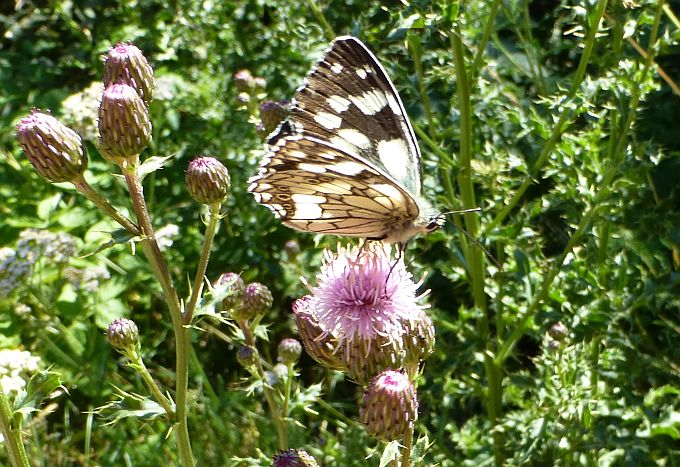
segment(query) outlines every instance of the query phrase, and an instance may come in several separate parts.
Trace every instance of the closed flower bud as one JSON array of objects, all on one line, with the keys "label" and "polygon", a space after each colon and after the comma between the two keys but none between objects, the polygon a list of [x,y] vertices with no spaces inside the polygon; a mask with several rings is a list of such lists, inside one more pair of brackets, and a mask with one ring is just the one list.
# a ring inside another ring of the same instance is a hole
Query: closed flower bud
[{"label": "closed flower bud", "polygon": [[260,105],[260,117],[262,124],[262,128],[257,130],[261,135],[266,137],[267,135],[271,134],[288,115],[288,103],[286,102],[266,101]]},{"label": "closed flower bud", "polygon": [[260,77],[255,77],[254,80],[254,84],[256,88],[265,89],[267,84],[266,80],[264,78]]},{"label": "closed flower bud", "polygon": [[103,80],[105,89],[112,84],[126,84],[134,89],[142,99],[147,106],[152,99],[155,88],[153,70],[139,48],[131,44],[120,43],[110,49],[104,59],[104,73]]},{"label": "closed flower bud", "polygon": [[131,320],[123,318],[119,318],[110,323],[107,329],[107,339],[114,348],[121,352],[132,351],[139,346],[139,332],[136,324]]},{"label": "closed flower bud", "polygon": [[253,366],[256,362],[258,357],[257,351],[253,346],[244,345],[239,348],[237,352],[237,360],[243,367],[247,369]]},{"label": "closed flower bud", "polygon": [[232,310],[232,317],[238,321],[251,319],[256,316],[267,312],[271,307],[273,302],[273,298],[269,289],[264,285],[260,283],[251,283],[246,286],[243,296],[243,303],[240,309]]},{"label": "closed flower bud", "polygon": [[226,295],[221,303],[221,309],[228,310],[239,307],[242,305],[245,286],[244,282],[240,275],[232,272],[227,272],[220,276],[215,284],[216,287],[226,287]]},{"label": "closed flower bud", "polygon": [[548,333],[550,337],[559,342],[563,341],[569,335],[569,331],[567,327],[561,322],[554,323],[549,329]]},{"label": "closed flower bud", "polygon": [[100,149],[104,157],[112,162],[119,164],[124,160],[138,155],[147,147],[151,140],[152,128],[147,109],[142,99],[133,88],[125,84],[111,84],[104,90],[99,110],[99,119],[98,123],[100,138]]},{"label": "closed flower bud", "polygon": [[230,176],[225,166],[219,161],[212,157],[197,157],[190,162],[186,175],[186,182],[188,190],[192,198],[198,202],[204,204],[210,204],[223,202],[228,196],[230,185]]},{"label": "closed flower bud", "polygon": [[368,339],[358,337],[352,340],[343,343],[342,348],[338,353],[344,360],[347,367],[347,374],[353,381],[362,386],[366,386],[374,377],[388,369],[401,367],[404,363],[404,357],[405,353],[400,340],[390,339],[385,336],[378,336]]},{"label": "closed flower bud", "polygon": [[434,352],[435,336],[435,329],[431,320],[423,310],[418,318],[405,324],[405,333],[402,338],[405,351],[405,363],[418,363],[427,359]]},{"label": "closed flower bud", "polygon": [[30,115],[23,118],[17,126],[17,137],[27,157],[39,175],[52,182],[61,182],[72,181],[80,177],[87,165],[87,158],[84,152],[81,139],[77,133],[64,125],[51,115],[39,112],[35,108]]},{"label": "closed flower bud", "polygon": [[318,467],[318,464],[315,459],[304,450],[300,449],[289,449],[279,453],[278,455],[274,456],[273,460],[272,467]]},{"label": "closed flower bud", "polygon": [[234,74],[234,84],[237,90],[242,93],[248,93],[251,89],[255,87],[255,83],[254,78],[251,72],[247,68],[239,71]]},{"label": "closed flower bud", "polygon": [[412,383],[404,373],[389,370],[382,373],[372,380],[369,388],[365,391],[363,403],[360,412],[361,419],[370,435],[386,441],[390,441],[402,439],[412,427],[417,417],[418,406],[415,389]]},{"label": "closed flower bud", "polygon": [[286,365],[291,365],[295,363],[299,358],[302,351],[302,347],[299,341],[295,339],[291,338],[286,338],[281,341],[278,346],[278,360]]},{"label": "closed flower bud", "polygon": [[293,313],[300,337],[307,353],[316,361],[327,368],[339,371],[347,371],[347,366],[339,355],[335,348],[335,344],[337,345],[328,333],[324,333],[314,315],[314,310],[311,309],[311,300],[308,295],[296,301],[293,305]]},{"label": "closed flower bud", "polygon": [[295,240],[288,240],[284,245],[284,250],[286,253],[289,259],[292,260],[300,253],[300,247],[299,243]]}]

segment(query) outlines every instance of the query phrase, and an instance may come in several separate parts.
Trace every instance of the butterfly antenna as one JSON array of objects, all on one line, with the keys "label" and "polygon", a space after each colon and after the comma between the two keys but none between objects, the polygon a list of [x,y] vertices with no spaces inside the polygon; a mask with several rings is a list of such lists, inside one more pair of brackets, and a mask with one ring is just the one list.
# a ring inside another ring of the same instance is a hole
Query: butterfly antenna
[{"label": "butterfly antenna", "polygon": [[462,228],[459,227],[454,223],[451,224],[457,229],[471,242],[484,252],[485,254],[491,261],[499,270],[499,271],[503,272],[503,267],[489,251],[478,241],[474,238],[466,231]]}]

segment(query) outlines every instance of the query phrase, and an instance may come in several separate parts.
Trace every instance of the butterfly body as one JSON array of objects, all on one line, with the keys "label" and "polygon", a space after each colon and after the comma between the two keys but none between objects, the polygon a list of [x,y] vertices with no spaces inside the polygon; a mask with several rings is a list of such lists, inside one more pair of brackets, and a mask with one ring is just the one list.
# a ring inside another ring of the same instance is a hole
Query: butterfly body
[{"label": "butterfly body", "polygon": [[269,139],[270,146],[261,163],[259,173],[251,179],[249,188],[258,202],[266,206],[289,227],[304,231],[381,240],[391,243],[404,242],[416,234],[428,232],[440,226],[443,219],[421,195],[420,153],[413,131],[395,87],[374,55],[356,38],[347,36],[337,38],[323,58],[311,71],[295,95],[289,120]]}]

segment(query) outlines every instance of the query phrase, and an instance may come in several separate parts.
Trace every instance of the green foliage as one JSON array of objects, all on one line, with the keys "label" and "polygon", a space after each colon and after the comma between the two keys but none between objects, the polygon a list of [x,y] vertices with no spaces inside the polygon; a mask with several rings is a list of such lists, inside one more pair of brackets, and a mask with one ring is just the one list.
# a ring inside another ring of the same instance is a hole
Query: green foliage
[{"label": "green foliage", "polygon": [[[146,366],[165,392],[174,390],[174,339],[163,294],[137,244],[67,184],[50,185],[34,174],[14,138],[14,124],[33,107],[52,110],[59,118],[87,114],[69,109],[66,99],[101,79],[101,54],[118,41],[134,41],[154,66],[158,90],[150,107],[154,142],[144,154],[144,190],[155,227],[178,226],[164,251],[181,298],[187,302],[203,239],[205,217],[188,195],[184,182],[186,166],[196,154],[217,157],[230,171],[232,186],[206,275],[211,282],[225,271],[241,272],[245,281],[266,283],[274,295],[274,308],[255,325],[262,355],[271,363],[279,340],[294,334],[289,305],[307,292],[298,277],[313,281],[323,246],[334,246],[338,239],[299,234],[280,225],[268,210],[258,207],[245,188],[263,151],[263,141],[238,100],[232,74],[245,68],[266,80],[266,99],[288,99],[333,35],[356,34],[376,52],[398,88],[422,144],[425,193],[444,211],[463,208],[464,178],[461,156],[467,146],[472,156],[470,185],[481,214],[454,215],[442,230],[411,242],[405,254],[416,277],[425,277],[437,333],[437,349],[425,366],[418,387],[420,407],[413,458],[425,465],[676,465],[680,459],[680,346],[680,184],[679,97],[660,73],[677,83],[680,29],[673,2],[662,13],[656,2],[611,1],[598,19],[600,2],[388,2],[383,6],[352,1],[315,3],[279,1],[223,2],[178,1],[91,2],[54,0],[47,2],[10,2],[0,8],[0,142],[0,246],[16,250],[28,229],[69,233],[76,251],[63,263],[43,251],[11,293],[0,290],[0,347],[25,348],[41,358],[69,392],[26,412],[31,458],[35,465],[160,465],[177,462],[172,422],[164,419],[162,408],[143,395],[144,379],[117,362],[103,332],[110,321],[124,315],[138,324]],[[280,446],[261,382],[255,385],[235,357],[245,335],[236,325],[216,316],[217,297],[205,294],[194,330],[190,383],[190,435],[198,465],[267,465]],[[369,438],[357,422],[360,389],[303,356],[292,393],[287,429],[290,446],[305,448],[323,466],[379,466],[395,453]],[[98,153],[90,137],[87,179],[127,216],[132,213],[124,183]],[[473,264],[475,255],[485,255],[460,231],[467,230],[489,253],[481,277]],[[460,38],[469,87],[466,95],[457,71],[456,38]],[[565,323],[569,335],[560,343],[546,334],[555,322]],[[464,100],[470,101],[470,136],[461,131]],[[660,25],[655,44],[649,42],[658,17]],[[285,248],[291,239],[299,243],[299,253]],[[633,44],[655,57],[651,65]]]}]

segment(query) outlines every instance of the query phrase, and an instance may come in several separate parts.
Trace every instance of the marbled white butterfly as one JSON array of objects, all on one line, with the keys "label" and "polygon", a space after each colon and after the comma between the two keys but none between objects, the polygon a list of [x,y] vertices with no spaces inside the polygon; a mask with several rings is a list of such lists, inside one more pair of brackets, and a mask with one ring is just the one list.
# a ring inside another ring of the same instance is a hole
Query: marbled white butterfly
[{"label": "marbled white butterfly", "polygon": [[261,162],[259,173],[250,179],[249,191],[253,193],[257,201],[266,206],[289,227],[304,231],[381,240],[391,243],[404,242],[419,233],[432,231],[441,225],[444,219],[421,195],[420,153],[414,133],[396,89],[377,59],[359,39],[345,36],[336,38],[325,55],[312,69],[295,95],[289,119],[269,138],[270,147]]}]

